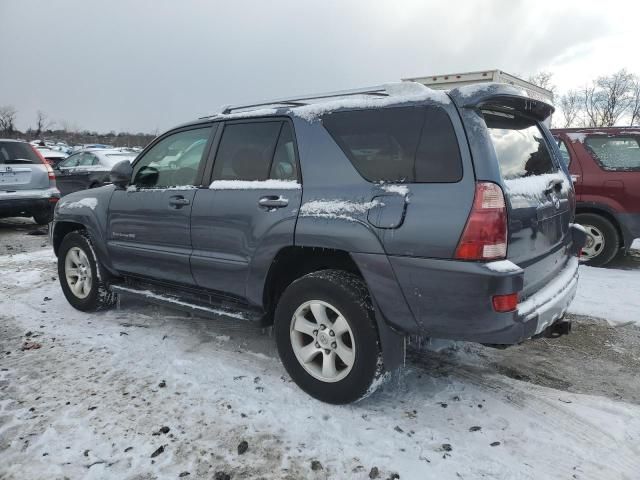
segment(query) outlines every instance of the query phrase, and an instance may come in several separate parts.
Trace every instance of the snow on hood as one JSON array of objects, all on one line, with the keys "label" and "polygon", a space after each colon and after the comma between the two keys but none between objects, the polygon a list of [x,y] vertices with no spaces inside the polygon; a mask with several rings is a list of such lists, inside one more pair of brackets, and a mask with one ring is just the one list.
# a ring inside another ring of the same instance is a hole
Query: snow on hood
[{"label": "snow on hood", "polygon": [[74,201],[61,201],[59,208],[64,209],[68,209],[81,208],[85,207],[93,210],[97,207],[98,203],[97,198],[93,197],[89,197]]},{"label": "snow on hood", "polygon": [[444,92],[431,89],[421,84],[414,82],[401,82],[385,85],[385,89],[389,95],[385,97],[372,96],[364,94],[360,96],[350,96],[330,101],[303,106],[292,109],[291,113],[310,122],[317,120],[321,116],[341,108],[373,108],[382,107],[399,104],[407,102],[416,102],[430,100],[442,103],[447,103],[450,101],[448,95]]},{"label": "snow on hood", "polygon": [[570,132],[572,133],[567,133],[567,137],[573,142],[576,142],[583,143],[587,135],[586,133],[578,132]]},{"label": "snow on hood", "polygon": [[409,190],[408,186],[404,185],[392,184],[384,184],[380,187],[386,192],[389,193],[394,193],[405,196],[409,194]]}]

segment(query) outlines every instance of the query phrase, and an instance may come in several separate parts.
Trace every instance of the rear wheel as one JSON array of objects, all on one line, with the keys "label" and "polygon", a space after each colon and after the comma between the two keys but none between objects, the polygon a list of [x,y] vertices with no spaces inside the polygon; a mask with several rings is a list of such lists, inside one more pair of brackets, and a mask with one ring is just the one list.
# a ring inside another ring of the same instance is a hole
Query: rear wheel
[{"label": "rear wheel", "polygon": [[89,234],[83,231],[69,233],[62,241],[58,254],[58,273],[63,292],[69,303],[75,308],[82,311],[94,311],[107,308],[115,303],[115,296],[110,290],[105,282],[109,275],[99,262],[94,252]]},{"label": "rear wheel", "polygon": [[297,385],[310,395],[324,402],[342,404],[353,402],[363,398],[374,391],[384,373],[373,309],[366,286],[360,278],[347,272],[335,270],[325,270],[306,275],[295,281],[285,290],[278,303],[275,315],[275,333],[278,350],[284,366]]},{"label": "rear wheel", "polygon": [[585,213],[576,215],[576,222],[584,227],[587,234],[586,243],[582,250],[582,254],[580,260],[587,265],[599,267],[607,264],[618,254],[620,240],[618,232],[614,225],[608,219],[596,214]]}]

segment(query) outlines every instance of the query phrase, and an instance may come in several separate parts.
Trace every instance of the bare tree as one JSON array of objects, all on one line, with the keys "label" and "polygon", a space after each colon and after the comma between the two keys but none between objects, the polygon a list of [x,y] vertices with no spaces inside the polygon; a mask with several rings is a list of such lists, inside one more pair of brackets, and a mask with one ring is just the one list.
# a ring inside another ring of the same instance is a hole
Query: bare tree
[{"label": "bare tree", "polygon": [[582,110],[582,105],[580,93],[575,90],[569,90],[565,95],[560,96],[559,103],[560,110],[563,118],[562,128],[568,128],[574,126]]},{"label": "bare tree", "polygon": [[38,137],[42,134],[41,133],[49,129],[53,126],[54,122],[50,120],[48,116],[42,111],[38,109],[37,114],[35,136]]},{"label": "bare tree", "polygon": [[550,91],[554,94],[556,93],[556,86],[552,82],[553,73],[546,71],[541,71],[533,75],[529,76],[528,81],[533,84],[540,87]]},{"label": "bare tree", "polygon": [[630,123],[631,126],[638,125],[640,124],[640,78],[637,76],[635,76],[632,87],[631,92],[630,114],[631,118]]},{"label": "bare tree", "polygon": [[590,85],[585,86],[582,91],[587,123],[589,127],[607,127],[614,126],[617,122],[629,109],[632,103],[632,90],[635,78],[633,74],[629,73],[623,69],[611,75],[600,77]]},{"label": "bare tree", "polygon": [[13,133],[15,129],[15,119],[17,112],[13,106],[8,105],[6,106],[0,106],[0,130],[9,134]]}]

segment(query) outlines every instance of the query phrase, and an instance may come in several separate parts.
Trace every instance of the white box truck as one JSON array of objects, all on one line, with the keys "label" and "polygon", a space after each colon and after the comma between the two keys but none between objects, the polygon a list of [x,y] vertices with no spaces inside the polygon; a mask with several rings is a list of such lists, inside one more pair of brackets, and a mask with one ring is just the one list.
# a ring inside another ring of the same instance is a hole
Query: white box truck
[{"label": "white box truck", "polygon": [[471,84],[490,82],[503,83],[510,84],[525,89],[531,98],[547,102],[553,104],[553,92],[514,76],[500,70],[488,70],[481,71],[440,75],[435,75],[411,78],[403,78],[402,81],[412,81],[420,83],[434,89],[442,89],[446,90]]}]

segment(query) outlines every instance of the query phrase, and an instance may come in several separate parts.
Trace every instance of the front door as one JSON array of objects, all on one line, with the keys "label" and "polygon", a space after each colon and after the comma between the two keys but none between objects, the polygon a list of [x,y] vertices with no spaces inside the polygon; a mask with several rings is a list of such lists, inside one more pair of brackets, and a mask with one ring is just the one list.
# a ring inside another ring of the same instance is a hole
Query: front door
[{"label": "front door", "polygon": [[289,120],[270,119],[262,121],[248,120],[225,123],[217,149],[210,188],[197,190],[192,216],[192,230],[193,254],[191,260],[193,276],[199,286],[242,297],[248,296],[246,288],[249,271],[253,268],[259,270],[267,268],[273,258],[281,248],[293,245],[295,225],[302,193],[292,125]]},{"label": "front door", "polygon": [[208,148],[213,126],[207,125],[168,133],[157,141],[139,157],[133,166],[132,184],[125,190],[116,190],[111,199],[108,223],[108,246],[114,267],[120,272],[166,281],[185,284],[193,284],[189,261],[191,250],[190,218],[194,197],[203,175],[205,153]]}]

